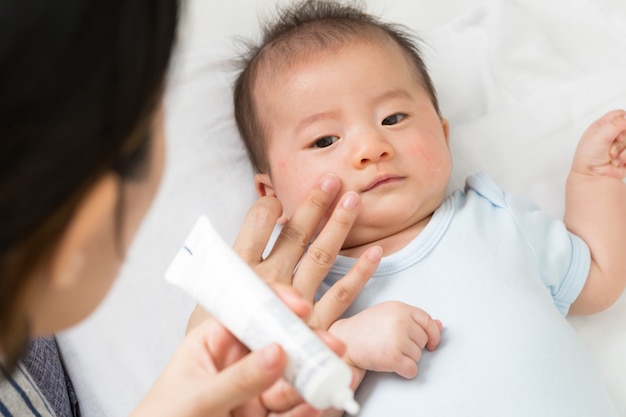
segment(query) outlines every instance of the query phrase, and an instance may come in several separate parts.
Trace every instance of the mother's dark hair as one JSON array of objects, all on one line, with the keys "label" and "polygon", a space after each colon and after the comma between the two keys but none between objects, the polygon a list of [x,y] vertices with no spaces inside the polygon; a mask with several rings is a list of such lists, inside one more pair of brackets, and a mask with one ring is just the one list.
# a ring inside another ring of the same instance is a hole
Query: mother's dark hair
[{"label": "mother's dark hair", "polygon": [[0,349],[6,365],[15,362],[30,332],[24,313],[24,295],[31,284],[33,272],[50,254],[84,194],[104,173],[113,171],[129,180],[141,175],[142,163],[150,144],[150,121],[161,95],[176,32],[179,5],[177,0],[11,0],[0,2],[0,220]]}]

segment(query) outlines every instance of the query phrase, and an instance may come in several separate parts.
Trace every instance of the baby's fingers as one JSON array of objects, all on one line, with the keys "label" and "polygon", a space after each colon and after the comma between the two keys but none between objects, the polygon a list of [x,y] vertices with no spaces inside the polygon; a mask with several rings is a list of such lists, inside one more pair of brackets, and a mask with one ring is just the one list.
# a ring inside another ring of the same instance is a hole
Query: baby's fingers
[{"label": "baby's fingers", "polygon": [[617,167],[623,167],[626,163],[626,152],[624,152],[626,149],[626,130],[620,133],[615,139],[610,149],[609,155],[611,159],[612,164]]},{"label": "baby's fingers", "polygon": [[583,137],[588,136],[601,136],[606,143],[611,143],[616,137],[626,129],[626,111],[622,110],[614,110],[607,113],[597,120],[587,129],[583,135]]},{"label": "baby's fingers", "polygon": [[421,350],[417,354],[418,358],[414,358],[413,355],[401,356],[399,357],[398,362],[394,368],[394,371],[399,375],[407,379],[412,379],[416,377],[419,371],[418,363],[421,357]]},{"label": "baby's fingers", "polygon": [[420,326],[424,333],[423,332],[424,337],[417,338],[419,339],[414,341],[419,344],[420,348],[425,348],[430,351],[434,350],[439,344],[441,340],[441,334],[443,326],[440,320],[435,320],[426,312],[418,308],[414,308],[412,315],[413,320]]},{"label": "baby's fingers", "polygon": [[623,151],[626,147],[626,110],[614,110],[607,113],[589,126],[583,134],[577,148],[572,165],[572,172],[588,175],[597,175],[608,176],[621,179],[626,171],[626,155]]}]

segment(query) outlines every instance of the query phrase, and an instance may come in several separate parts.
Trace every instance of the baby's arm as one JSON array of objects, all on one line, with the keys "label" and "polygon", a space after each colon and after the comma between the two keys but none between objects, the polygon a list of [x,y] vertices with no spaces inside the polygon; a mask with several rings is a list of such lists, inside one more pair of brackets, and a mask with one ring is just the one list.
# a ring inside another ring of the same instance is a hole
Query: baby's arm
[{"label": "baby's arm", "polygon": [[[416,307],[398,301],[388,301],[373,306],[349,318],[336,321],[330,328],[329,332],[344,342],[347,348],[344,358],[350,365],[361,370],[368,370],[383,372],[394,372],[406,378],[416,377],[418,370],[417,362],[421,359],[422,349],[434,350],[439,343],[442,326],[440,321],[432,319],[428,313]],[[361,371],[360,376],[365,374]]]},{"label": "baby's arm", "polygon": [[570,312],[576,314],[589,314],[603,310],[613,304],[622,293],[626,285],[626,259],[624,255],[626,247],[626,185],[623,180],[626,170],[626,111],[616,110],[608,113],[594,123],[585,131],[578,145],[566,186],[566,205],[564,221],[569,230],[583,239],[591,250],[591,270],[582,292],[572,305]]},{"label": "baby's arm", "polygon": [[[417,362],[421,359],[421,353],[423,349],[433,350],[439,345],[442,326],[440,320],[433,320],[429,314],[419,308],[397,301],[388,301],[370,307],[351,317],[334,322],[330,327],[329,332],[344,342],[347,349],[344,359],[355,371],[355,377],[351,387],[356,390],[368,370],[384,372],[395,372],[406,378],[416,377],[418,370]],[[322,417],[337,417],[343,415],[343,411],[331,409],[323,412]]]}]

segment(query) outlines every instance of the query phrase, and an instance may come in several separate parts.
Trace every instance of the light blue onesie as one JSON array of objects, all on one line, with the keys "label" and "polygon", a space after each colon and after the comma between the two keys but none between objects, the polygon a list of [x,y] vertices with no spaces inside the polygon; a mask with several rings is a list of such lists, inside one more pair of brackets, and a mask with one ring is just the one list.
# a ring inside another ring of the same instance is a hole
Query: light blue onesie
[{"label": "light blue onesie", "polygon": [[[541,211],[529,201],[502,192],[487,175],[480,173],[467,178],[465,190],[456,191],[445,200],[422,232],[402,250],[384,258],[377,272],[344,316],[350,316],[368,307],[384,301],[397,300],[420,307],[443,322],[442,342],[434,352],[424,351],[416,379],[407,380],[394,373],[368,372],[357,393],[357,400],[362,407],[359,417],[413,416],[428,417],[598,417],[617,416],[598,372],[581,342],[564,316],[584,285],[590,266],[590,253],[584,242],[566,230],[563,223]],[[322,292],[343,276],[355,262],[354,258],[339,257],[323,285]]]}]

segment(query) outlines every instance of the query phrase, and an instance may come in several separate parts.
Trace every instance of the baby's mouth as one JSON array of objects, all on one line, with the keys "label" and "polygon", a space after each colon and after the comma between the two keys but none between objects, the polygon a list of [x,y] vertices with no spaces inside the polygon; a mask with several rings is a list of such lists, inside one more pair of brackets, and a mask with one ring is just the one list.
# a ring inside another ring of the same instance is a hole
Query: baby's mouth
[{"label": "baby's mouth", "polygon": [[404,177],[396,175],[391,175],[387,174],[378,177],[374,180],[366,187],[361,192],[367,192],[380,186],[400,181],[404,179]]}]

